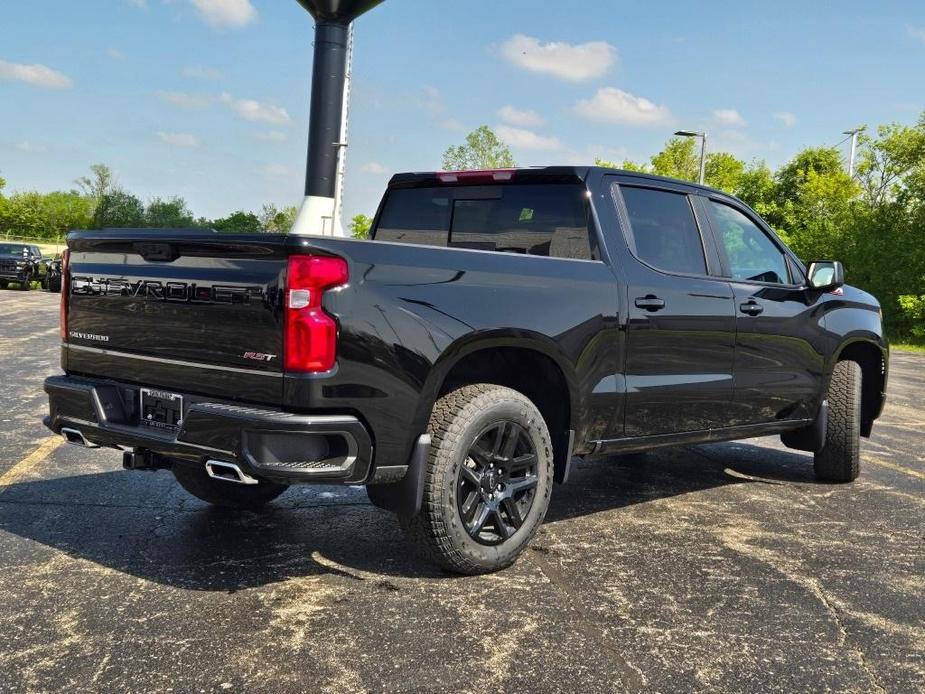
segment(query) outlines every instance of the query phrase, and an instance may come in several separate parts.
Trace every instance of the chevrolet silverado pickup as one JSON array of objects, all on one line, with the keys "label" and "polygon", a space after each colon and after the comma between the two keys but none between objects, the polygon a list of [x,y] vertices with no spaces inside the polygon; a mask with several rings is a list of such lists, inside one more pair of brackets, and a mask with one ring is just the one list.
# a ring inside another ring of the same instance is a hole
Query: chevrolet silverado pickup
[{"label": "chevrolet silverado pickup", "polygon": [[70,234],[63,272],[61,374],[45,380],[51,410],[46,425],[75,444],[121,448],[126,469],[170,469],[184,489],[212,504],[253,509],[271,501],[292,484],[365,484],[371,503],[396,513],[403,528],[435,562],[453,571],[472,574],[497,570],[513,563],[544,519],[554,483],[566,483],[574,457],[776,434],[791,448],[812,452],[818,479],[846,483],[859,475],[859,436],[868,436],[884,405],[888,358],[877,300],[845,283],[838,261],[801,262],[754,211],[730,195],[691,183],[601,168],[551,167],[520,170],[397,174],[389,183],[368,241],[320,236],[224,234],[206,231],[142,230],[81,231]]}]

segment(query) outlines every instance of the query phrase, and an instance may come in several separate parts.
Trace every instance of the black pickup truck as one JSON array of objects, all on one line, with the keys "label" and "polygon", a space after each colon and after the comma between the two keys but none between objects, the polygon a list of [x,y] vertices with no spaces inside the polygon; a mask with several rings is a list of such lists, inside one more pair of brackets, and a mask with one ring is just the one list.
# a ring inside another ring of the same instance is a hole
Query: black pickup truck
[{"label": "black pickup truck", "polygon": [[496,570],[512,563],[542,523],[554,482],[566,482],[573,457],[778,434],[789,447],[812,452],[819,479],[847,483],[859,474],[859,436],[868,436],[884,404],[888,355],[877,300],[844,283],[841,263],[826,260],[804,266],[752,209],[722,192],[674,180],[599,168],[551,167],[525,170],[398,174],[392,179],[375,219],[371,241],[328,237],[119,230],[74,232],[69,236],[61,315],[63,375],[47,378],[50,429],[81,445],[121,447],[126,469],[169,468],[187,491],[213,504],[254,508],[275,498],[293,483],[363,484],[373,504],[395,512],[404,528],[442,566],[465,574]]},{"label": "black pickup truck", "polygon": [[10,283],[16,283],[21,290],[28,291],[31,287],[31,281],[42,281],[43,287],[47,286],[48,276],[48,261],[42,257],[41,251],[38,246],[24,243],[10,242],[0,242],[0,288],[6,289]]}]

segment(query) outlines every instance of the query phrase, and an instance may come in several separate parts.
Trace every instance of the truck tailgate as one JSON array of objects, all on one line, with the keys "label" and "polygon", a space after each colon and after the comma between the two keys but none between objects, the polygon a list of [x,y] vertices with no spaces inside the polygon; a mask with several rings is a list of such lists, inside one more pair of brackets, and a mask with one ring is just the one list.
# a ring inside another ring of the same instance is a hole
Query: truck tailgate
[{"label": "truck tailgate", "polygon": [[285,237],[274,235],[218,234],[213,232],[111,231],[77,233],[70,236],[70,286],[64,368],[70,372],[237,400],[279,404],[282,397],[282,364],[283,320],[281,302],[286,265]]}]

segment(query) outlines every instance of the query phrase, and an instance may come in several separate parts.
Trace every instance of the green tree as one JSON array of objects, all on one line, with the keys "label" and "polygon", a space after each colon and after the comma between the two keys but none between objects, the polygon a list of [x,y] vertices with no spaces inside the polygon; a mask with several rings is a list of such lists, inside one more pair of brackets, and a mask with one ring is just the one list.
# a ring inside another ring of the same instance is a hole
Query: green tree
[{"label": "green tree", "polygon": [[98,205],[104,196],[112,192],[115,186],[111,169],[106,164],[94,164],[90,166],[90,175],[78,178],[75,182],[92,201],[94,205]]},{"label": "green tree", "polygon": [[517,166],[510,149],[488,126],[481,126],[467,136],[463,145],[449,147],[443,154],[442,166],[444,171],[457,171],[479,169],[511,168]]},{"label": "green tree", "polygon": [[297,207],[291,206],[280,209],[273,203],[263,205],[258,216],[260,222],[261,230],[270,233],[288,233],[294,224],[298,211]]},{"label": "green tree", "polygon": [[731,154],[724,152],[715,152],[707,155],[705,166],[705,181],[706,185],[734,194],[738,189],[746,169],[745,163]]},{"label": "green tree", "polygon": [[621,164],[600,158],[595,158],[595,166],[617,169],[634,172],[649,173],[650,171],[649,167],[645,164],[640,164],[629,159],[624,159]]},{"label": "green tree", "polygon": [[357,214],[351,219],[349,227],[354,238],[363,239],[368,239],[373,220],[373,219],[364,214]]},{"label": "green tree", "polygon": [[662,150],[651,158],[651,172],[658,175],[690,181],[695,181],[699,180],[700,162],[700,155],[693,138],[671,138],[666,143]]},{"label": "green tree", "polygon": [[186,202],[182,197],[175,196],[167,199],[156,197],[149,201],[144,211],[144,226],[151,228],[187,228],[195,226],[195,219]]},{"label": "green tree", "polygon": [[103,196],[95,207],[92,223],[94,227],[99,229],[112,228],[138,228],[144,226],[145,218],[145,210],[143,205],[137,197],[117,187]]},{"label": "green tree", "polygon": [[257,215],[250,212],[241,211],[237,211],[225,217],[215,220],[212,225],[215,230],[226,232],[251,233],[259,233],[262,228],[261,222]]},{"label": "green tree", "polygon": [[777,208],[776,185],[773,173],[764,161],[757,161],[746,167],[739,178],[735,194],[767,220],[772,221]]}]

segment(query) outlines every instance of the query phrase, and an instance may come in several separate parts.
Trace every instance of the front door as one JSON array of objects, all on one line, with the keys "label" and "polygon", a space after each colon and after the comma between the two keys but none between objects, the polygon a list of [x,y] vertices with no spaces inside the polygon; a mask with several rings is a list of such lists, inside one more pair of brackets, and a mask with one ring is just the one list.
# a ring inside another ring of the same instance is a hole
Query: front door
[{"label": "front door", "polygon": [[736,317],[732,290],[727,280],[710,276],[715,262],[711,244],[705,253],[704,238],[690,197],[683,187],[666,184],[640,185],[620,182],[613,192],[626,237],[628,254],[623,264],[628,292],[628,315],[625,370],[626,403],[624,432],[626,437],[633,437],[713,429],[728,426],[733,408],[733,373]]},{"label": "front door", "polygon": [[773,236],[752,217],[748,210],[722,198],[702,198],[704,211],[712,226],[726,274],[731,278],[737,316],[735,384],[736,424],[749,424],[814,417],[819,405],[824,366],[824,327],[820,294],[806,289],[802,270]]}]

